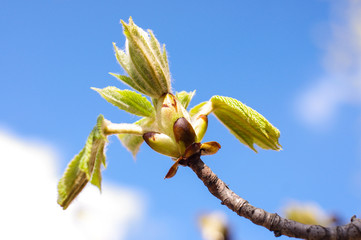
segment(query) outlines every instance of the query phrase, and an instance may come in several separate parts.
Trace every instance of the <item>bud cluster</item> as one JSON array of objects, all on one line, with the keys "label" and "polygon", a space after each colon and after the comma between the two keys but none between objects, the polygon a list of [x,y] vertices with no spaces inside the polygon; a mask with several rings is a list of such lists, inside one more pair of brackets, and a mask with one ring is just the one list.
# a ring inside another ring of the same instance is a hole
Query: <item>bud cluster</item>
[{"label": "bud cluster", "polygon": [[208,124],[208,118],[204,115],[199,116],[192,121],[188,113],[176,97],[172,93],[168,93],[159,99],[156,106],[156,118],[159,132],[148,132],[143,135],[143,138],[148,145],[154,150],[160,153],[171,157],[176,160],[176,161],[169,171],[165,178],[171,178],[176,174],[178,167],[182,160],[186,160],[194,154],[206,155],[215,154],[220,149],[220,145],[216,142],[200,143],[206,131]]},{"label": "bud cluster", "polygon": [[208,126],[208,115],[212,113],[243,143],[255,151],[254,144],[264,149],[280,150],[281,146],[278,141],[280,134],[278,130],[274,127],[259,113],[233,98],[218,96],[213,96],[209,101],[201,103],[193,107],[189,112],[186,110],[195,92],[178,92],[173,96],[171,89],[171,79],[165,45],[161,46],[151,30],[145,31],[136,25],[130,17],[128,24],[121,20],[126,38],[125,50],[121,50],[114,43],[115,54],[118,61],[128,75],[110,73],[115,77],[131,87],[140,93],[129,90],[121,90],[113,86],[102,89],[94,88],[104,99],[120,109],[141,117],[138,121],[131,124],[123,123],[115,124],[100,116],[96,126],[90,134],[84,148],[73,159],[69,164],[63,176],[59,182],[58,188],[59,196],[58,203],[65,209],[80,192],[88,182],[101,188],[101,166],[105,166],[105,146],[109,135],[116,134],[124,146],[135,156],[144,140],[153,150],[164,155],[171,157],[175,162],[169,170],[165,178],[172,178],[176,173],[179,165],[190,165],[191,161],[202,155],[208,155],[215,154],[222,147],[216,141],[201,143]]},{"label": "bud cluster", "polygon": [[174,158],[178,158],[184,156],[186,150],[191,144],[200,142],[205,134],[208,124],[208,118],[204,115],[199,116],[192,121],[188,113],[176,97],[172,93],[167,93],[158,100],[156,106],[156,119],[158,130],[160,132],[148,132],[143,135],[143,137],[147,144],[154,150],[160,153]]},{"label": "bud cluster", "polygon": [[126,44],[125,51],[121,50],[114,43],[115,52],[117,60],[129,76],[115,74],[111,74],[136,90],[152,98],[155,113],[152,131],[145,131],[142,136],[146,143],[154,150],[164,155],[169,156],[176,160],[177,165],[180,160],[197,153],[210,154],[217,152],[219,148],[219,144],[215,145],[206,145],[202,148],[200,142],[204,136],[208,125],[208,119],[206,115],[198,115],[191,118],[186,108],[194,93],[183,93],[179,96],[184,97],[182,103],[176,96],[171,93],[171,82],[168,61],[164,44],[162,50],[158,41],[150,30],[147,32],[135,25],[130,17],[128,24],[121,20],[124,29],[124,33],[126,37]]}]

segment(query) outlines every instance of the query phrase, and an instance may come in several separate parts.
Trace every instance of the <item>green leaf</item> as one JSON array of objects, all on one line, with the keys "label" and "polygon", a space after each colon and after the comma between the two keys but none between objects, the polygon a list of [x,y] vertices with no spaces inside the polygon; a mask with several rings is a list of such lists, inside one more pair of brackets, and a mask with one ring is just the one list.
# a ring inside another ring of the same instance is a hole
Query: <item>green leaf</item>
[{"label": "green leaf", "polygon": [[118,62],[123,68],[126,72],[128,72],[130,67],[129,62],[130,64],[130,61],[129,57],[123,50],[119,49],[116,45],[117,44],[113,42],[113,46],[115,53],[116,58]]},{"label": "green leaf", "polygon": [[158,61],[159,61],[162,67],[164,68],[168,67],[168,63],[165,60],[162,55],[162,52],[159,41],[156,38],[154,34],[151,30],[148,30],[148,32],[150,36],[150,40],[149,44],[153,53]]},{"label": "green leaf", "polygon": [[63,176],[60,180],[58,184],[58,201],[57,199],[58,204],[62,206],[64,210],[67,208],[72,201],[82,190],[88,182],[85,172],[81,171],[79,168],[80,161],[84,156],[85,148],[80,151],[80,153],[75,156],[68,166]]},{"label": "green leaf", "polygon": [[110,86],[103,89],[91,88],[96,91],[104,98],[115,106],[132,114],[139,116],[149,117],[154,115],[154,109],[152,105],[146,98],[139,94],[133,91],[129,90],[121,90],[115,87]]},{"label": "green leaf", "polygon": [[162,54],[163,60],[166,64],[166,69],[168,73],[170,73],[168,59],[166,49],[165,44],[163,44],[163,48],[161,49],[163,49]]},{"label": "green leaf", "polygon": [[114,48],[116,57],[118,61],[123,68],[129,75],[129,77],[123,75],[110,73],[124,83],[128,85],[138,91],[144,94],[149,96],[153,96],[153,95],[157,96],[158,94],[152,87],[149,82],[145,79],[141,75],[136,69],[128,54],[124,52],[124,51],[120,49],[113,43]]},{"label": "green leaf", "polygon": [[176,92],[176,96],[186,110],[190,102],[195,94],[195,90],[191,92],[182,91],[180,92]]},{"label": "green leaf", "polygon": [[145,93],[141,90],[143,89],[139,87],[132,78],[129,77],[124,75],[113,73],[111,73],[109,74],[115,77],[119,80],[126,84],[127,85],[131,87],[139,92],[143,93],[143,94]]},{"label": "green leaf", "polygon": [[235,99],[229,97],[213,96],[210,100],[212,104],[212,110],[215,115],[231,132],[234,135],[243,143],[248,146],[253,150],[257,152],[253,145],[255,144],[264,149],[280,150],[281,146],[278,141],[280,134],[279,130],[271,124],[259,113]]},{"label": "green leaf", "polygon": [[203,102],[193,107],[189,112],[190,116],[192,117],[198,114],[202,109],[202,107],[203,107],[208,103],[210,102]]},{"label": "green leaf", "polygon": [[89,181],[100,189],[101,189],[101,165],[105,165],[105,161],[104,148],[107,140],[103,132],[103,123],[104,119],[102,115],[100,115],[97,120],[97,125],[93,129],[89,135],[86,142],[85,147],[81,150],[79,154],[74,157],[68,165],[66,170],[63,176],[58,183],[58,205],[59,203],[65,210],[82,190]]},{"label": "green leaf", "polygon": [[93,173],[90,181],[91,183],[99,188],[100,191],[101,189],[101,182],[102,178],[101,173],[101,167],[102,163],[105,167],[105,161],[106,157],[104,151],[105,145],[105,141],[102,141],[97,148],[97,150],[95,158],[95,163]]},{"label": "green leaf", "polygon": [[[133,65],[131,65],[129,70],[133,70],[139,74],[147,83],[149,88],[157,94],[148,96],[155,97],[159,97],[166,93],[170,92],[170,74],[168,69],[165,63],[163,58],[160,53],[160,45],[155,37],[151,32],[151,36],[141,28],[134,24],[134,23],[130,17],[128,24],[121,20],[122,25],[123,23],[124,33],[127,39],[126,46],[126,53],[129,57],[130,61]],[[133,78],[129,71],[128,74]]]},{"label": "green leaf", "polygon": [[[117,135],[122,144],[127,150],[131,152],[134,158],[136,157],[136,155],[138,152],[141,145],[144,141],[143,136],[136,135],[132,134],[119,134]],[[152,126],[154,123],[154,118],[143,118],[134,123],[134,124],[139,125],[145,128],[152,128]]]}]

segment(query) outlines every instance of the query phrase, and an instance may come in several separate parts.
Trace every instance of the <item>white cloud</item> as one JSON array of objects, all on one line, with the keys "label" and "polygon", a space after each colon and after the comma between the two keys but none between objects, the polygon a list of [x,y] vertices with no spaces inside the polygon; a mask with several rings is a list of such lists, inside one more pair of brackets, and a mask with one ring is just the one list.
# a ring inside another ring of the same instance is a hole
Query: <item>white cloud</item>
[{"label": "white cloud", "polygon": [[342,106],[350,104],[361,104],[361,0],[349,0],[347,1],[331,1],[333,5],[332,20],[330,25],[331,33],[323,45],[325,46],[325,52],[323,61],[324,65],[324,72],[299,98],[297,103],[300,116],[306,122],[313,125],[322,126],[330,122],[338,113]]},{"label": "white cloud", "polygon": [[56,203],[57,193],[56,187],[58,178],[56,166],[56,154],[50,147],[42,143],[22,139],[4,131],[0,131],[0,143],[1,163],[0,186],[1,193],[0,202],[0,222],[1,226],[0,239],[74,239],[78,240],[87,239],[91,240],[96,239],[114,240],[124,239],[131,227],[143,220],[144,206],[141,195],[135,191],[122,188],[118,186],[104,183],[102,195],[95,187],[88,186],[67,210],[63,211]]}]

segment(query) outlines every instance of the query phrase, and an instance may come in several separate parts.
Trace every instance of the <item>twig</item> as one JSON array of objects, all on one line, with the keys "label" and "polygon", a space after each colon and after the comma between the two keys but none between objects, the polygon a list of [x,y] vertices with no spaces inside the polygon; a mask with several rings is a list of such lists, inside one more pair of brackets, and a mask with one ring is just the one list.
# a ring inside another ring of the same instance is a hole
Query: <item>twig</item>
[{"label": "twig", "polygon": [[220,200],[223,205],[225,205],[240,216],[247,218],[256,224],[264,227],[274,232],[275,237],[283,235],[297,238],[314,240],[319,239],[326,240],[361,239],[361,220],[353,216],[350,223],[342,226],[330,227],[325,227],[318,225],[308,225],[280,217],[278,214],[268,212],[262,209],[255,207],[229,189],[227,185],[220,179],[217,176],[200,158],[200,154],[198,154],[188,158],[187,164],[197,175],[202,181],[211,193]]}]

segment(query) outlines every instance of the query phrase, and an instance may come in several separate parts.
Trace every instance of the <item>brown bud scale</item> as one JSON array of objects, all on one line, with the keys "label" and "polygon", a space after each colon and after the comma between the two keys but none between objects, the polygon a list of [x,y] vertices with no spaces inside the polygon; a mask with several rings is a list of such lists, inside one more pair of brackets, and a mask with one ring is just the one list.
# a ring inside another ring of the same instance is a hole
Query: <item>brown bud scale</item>
[{"label": "brown bud scale", "polygon": [[179,143],[180,141],[184,143],[185,147],[186,148],[196,141],[196,135],[194,130],[191,124],[183,117],[180,118],[178,118],[176,122],[174,124],[173,129],[176,142]]}]

